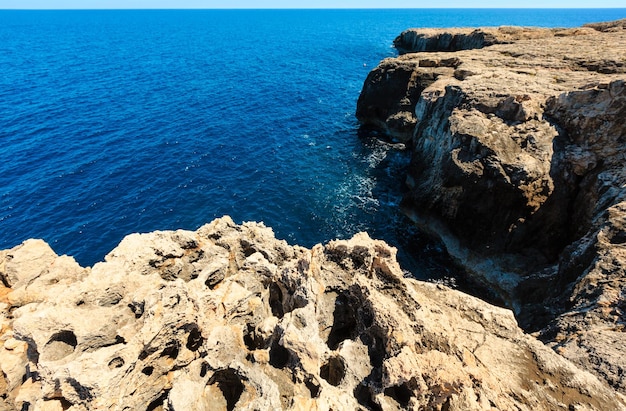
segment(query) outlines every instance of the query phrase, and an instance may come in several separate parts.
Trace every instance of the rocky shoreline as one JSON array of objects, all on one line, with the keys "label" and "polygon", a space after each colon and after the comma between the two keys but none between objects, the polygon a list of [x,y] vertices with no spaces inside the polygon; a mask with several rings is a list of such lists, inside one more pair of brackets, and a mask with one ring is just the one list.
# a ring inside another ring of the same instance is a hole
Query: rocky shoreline
[{"label": "rocky shoreline", "polygon": [[363,233],[308,249],[277,240],[271,229],[259,223],[236,224],[226,216],[193,231],[171,231],[129,235],[97,265],[82,268],[69,256],[59,256],[42,240],[29,240],[0,254],[0,410],[264,410],[268,409],[315,410],[626,410],[626,289],[624,277],[626,265],[626,24],[625,20],[570,29],[497,28],[405,31],[394,42],[403,55],[385,60],[367,76],[356,112],[363,125],[377,127],[413,153],[406,180],[410,188],[402,207],[415,222],[442,240],[450,253],[478,280],[499,294],[512,310],[497,307],[446,286],[406,278],[398,264],[394,248]]},{"label": "rocky shoreline", "polygon": [[402,55],[382,61],[368,76],[358,102],[357,115],[363,125],[381,128],[391,139],[407,144],[413,156],[406,180],[409,190],[402,205],[405,212],[423,228],[442,240],[453,257],[487,287],[497,292],[515,312],[523,329],[536,334],[563,356],[601,377],[622,393],[626,392],[626,279],[626,42],[626,19],[569,29],[544,29],[509,27],[477,29],[413,29],[405,31],[393,42]]},{"label": "rocky shoreline", "polygon": [[42,240],[32,240],[0,253],[0,318],[0,410],[46,410],[133,409],[160,410],[273,410],[389,410],[412,409],[439,410],[626,410],[626,399],[597,377],[577,367],[519,328],[512,313],[445,286],[404,278],[393,248],[364,234],[307,249],[275,239],[272,230],[256,222],[238,225],[226,216],[196,230],[129,235],[94,268],[82,268],[70,257],[57,255]]}]

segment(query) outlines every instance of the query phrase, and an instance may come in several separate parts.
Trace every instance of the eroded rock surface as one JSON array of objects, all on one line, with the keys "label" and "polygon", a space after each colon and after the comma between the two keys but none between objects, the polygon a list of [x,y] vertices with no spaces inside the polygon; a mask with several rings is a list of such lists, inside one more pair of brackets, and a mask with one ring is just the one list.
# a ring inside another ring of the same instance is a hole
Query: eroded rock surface
[{"label": "eroded rock surface", "polygon": [[235,224],[226,216],[193,232],[181,231],[130,235],[94,268],[81,268],[70,257],[59,257],[42,241],[30,241],[0,254],[0,369],[0,409],[43,410],[127,409],[138,410],[332,409],[525,410],[626,410],[624,398],[595,376],[578,368],[518,328],[512,312],[439,285],[403,278],[393,248],[362,233],[347,241],[335,241],[307,250],[275,239],[271,230],[258,223]]},{"label": "eroded rock surface", "polygon": [[[412,146],[412,162],[406,179],[410,190],[402,206],[410,217],[444,241],[450,253],[474,275],[508,301],[526,330],[536,331],[561,354],[601,376],[621,391],[626,393],[626,279],[626,201],[626,19],[571,29],[498,28],[445,30],[411,29],[397,38],[395,44],[405,55],[385,60],[368,76],[358,103],[357,114],[362,123],[383,128],[392,137]],[[394,127],[397,116],[404,118],[406,127]],[[388,99],[379,98],[389,88]]]}]

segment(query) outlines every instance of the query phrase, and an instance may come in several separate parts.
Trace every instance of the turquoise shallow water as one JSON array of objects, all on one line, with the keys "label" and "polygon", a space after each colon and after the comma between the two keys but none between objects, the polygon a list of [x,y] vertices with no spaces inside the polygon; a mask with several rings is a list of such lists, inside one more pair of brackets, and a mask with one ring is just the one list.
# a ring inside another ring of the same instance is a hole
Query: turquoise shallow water
[{"label": "turquoise shallow water", "polygon": [[100,260],[128,233],[181,228],[194,229],[220,215],[229,214],[238,222],[256,220],[273,227],[278,237],[307,247],[335,238],[344,238],[364,229],[398,247],[403,265],[419,278],[436,278],[452,271],[440,247],[421,236],[396,209],[403,191],[402,174],[408,159],[360,131],[354,116],[357,97],[367,73],[384,57],[395,55],[390,43],[405,28],[492,25],[571,26],[626,17],[626,9],[614,10],[323,10],[90,11],[0,11],[0,250],[11,247],[28,238],[45,238],[58,253],[73,255],[81,264],[90,265]]}]

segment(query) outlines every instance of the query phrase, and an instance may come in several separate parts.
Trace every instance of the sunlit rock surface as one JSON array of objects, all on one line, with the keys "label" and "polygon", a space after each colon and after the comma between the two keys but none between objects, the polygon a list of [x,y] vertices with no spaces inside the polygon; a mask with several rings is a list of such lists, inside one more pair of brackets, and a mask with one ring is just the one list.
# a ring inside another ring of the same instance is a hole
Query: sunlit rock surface
[{"label": "sunlit rock surface", "polygon": [[395,258],[395,249],[364,234],[307,249],[276,240],[271,229],[257,223],[235,224],[226,216],[196,230],[129,235],[105,259],[91,268],[82,268],[69,257],[56,255],[44,241],[32,240],[0,254],[0,356],[0,410],[48,410],[123,409],[134,410],[332,409],[533,410],[626,410],[623,398],[597,377],[575,366],[518,327],[512,312],[439,285],[404,278]]},{"label": "sunlit rock surface", "polygon": [[403,55],[384,60],[369,74],[358,102],[357,115],[364,125],[382,128],[391,139],[400,140],[412,148],[412,162],[405,177],[409,188],[403,206],[406,213],[427,230],[442,239],[450,253],[478,280],[495,292],[514,309],[524,329],[539,332],[540,337],[566,357],[597,374],[622,392],[626,392],[626,279],[626,31],[626,19],[571,29],[542,29],[511,27],[475,29],[410,29],[401,34],[394,42]]}]

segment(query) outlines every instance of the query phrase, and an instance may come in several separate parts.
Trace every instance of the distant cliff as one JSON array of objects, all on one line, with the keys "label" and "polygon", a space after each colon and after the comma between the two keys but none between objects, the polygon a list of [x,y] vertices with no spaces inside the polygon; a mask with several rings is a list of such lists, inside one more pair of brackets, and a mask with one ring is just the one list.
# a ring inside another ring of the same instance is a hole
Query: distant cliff
[{"label": "distant cliff", "polygon": [[256,223],[235,224],[226,216],[194,231],[176,231],[129,235],[100,264],[84,269],[67,256],[57,256],[43,240],[30,240],[0,255],[0,410],[236,410],[389,410],[412,409],[437,410],[625,410],[624,398],[599,379],[577,367],[519,329],[511,312],[439,285],[406,279],[395,259],[396,249],[363,235],[306,249],[275,239],[272,230]]},{"label": "distant cliff", "polygon": [[406,213],[427,230],[443,240],[451,254],[477,278],[507,301],[526,330],[539,332],[540,337],[562,355],[599,376],[622,392],[626,391],[626,173],[626,19],[571,29],[541,29],[510,27],[475,29],[413,29],[403,32],[393,43],[403,55],[382,61],[367,77],[358,102],[357,115],[363,124],[383,129],[391,139],[406,143],[413,154],[406,180],[409,190],[402,204]]}]

